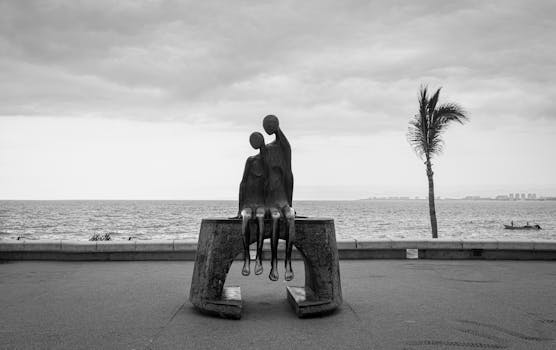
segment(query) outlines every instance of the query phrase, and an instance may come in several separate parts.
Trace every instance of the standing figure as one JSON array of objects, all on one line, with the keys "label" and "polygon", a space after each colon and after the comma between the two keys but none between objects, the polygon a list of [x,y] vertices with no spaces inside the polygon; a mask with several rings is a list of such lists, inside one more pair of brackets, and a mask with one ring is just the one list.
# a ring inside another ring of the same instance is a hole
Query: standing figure
[{"label": "standing figure", "polygon": [[249,250],[250,240],[250,232],[249,223],[252,218],[258,220],[257,249],[255,269],[255,274],[259,275],[263,272],[262,261],[262,250],[264,235],[265,197],[264,193],[265,175],[265,169],[261,155],[265,148],[264,136],[258,132],[253,132],[250,136],[250,144],[255,149],[259,149],[259,154],[248,157],[240,186],[239,195],[239,206],[238,217],[242,217],[242,227],[244,251],[244,263],[242,273],[245,277],[250,274],[250,254]]},{"label": "standing figure", "polygon": [[293,243],[295,239],[295,212],[292,206],[293,182],[293,176],[291,168],[291,148],[287,139],[279,127],[279,122],[277,117],[273,115],[268,115],[263,120],[263,127],[266,133],[270,135],[275,134],[276,140],[266,145],[264,152],[262,152],[266,171],[265,192],[265,206],[269,210],[272,221],[271,252],[271,269],[269,277],[272,281],[276,281],[279,277],[277,267],[277,248],[279,236],[279,229],[278,224],[281,217],[285,218],[286,226],[286,248],[285,271],[285,280],[288,281],[292,280],[294,276],[291,266],[291,258]]}]

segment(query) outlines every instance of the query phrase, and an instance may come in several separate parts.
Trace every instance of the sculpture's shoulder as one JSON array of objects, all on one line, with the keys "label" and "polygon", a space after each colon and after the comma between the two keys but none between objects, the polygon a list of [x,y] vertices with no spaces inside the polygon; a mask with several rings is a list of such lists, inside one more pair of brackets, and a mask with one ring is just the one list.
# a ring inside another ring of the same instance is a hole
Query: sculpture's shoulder
[{"label": "sculpture's shoulder", "polygon": [[246,163],[250,173],[252,173],[258,176],[262,176],[263,174],[263,163],[262,158],[260,154],[259,154],[248,157]]},{"label": "sculpture's shoulder", "polygon": [[275,153],[280,151],[280,146],[275,142],[277,141],[274,141],[266,145],[266,151],[268,154]]},{"label": "sculpture's shoulder", "polygon": [[246,163],[250,163],[260,161],[261,159],[261,158],[260,154],[256,154],[258,155],[249,156],[246,161]]}]

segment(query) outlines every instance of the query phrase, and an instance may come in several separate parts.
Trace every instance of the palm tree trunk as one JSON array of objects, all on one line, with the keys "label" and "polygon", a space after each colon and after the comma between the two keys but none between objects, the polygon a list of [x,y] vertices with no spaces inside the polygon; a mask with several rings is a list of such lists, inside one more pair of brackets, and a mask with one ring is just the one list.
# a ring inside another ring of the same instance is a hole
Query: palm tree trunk
[{"label": "palm tree trunk", "polygon": [[429,158],[426,161],[429,190],[429,208],[431,224],[432,232],[432,238],[438,238],[438,233],[435,206],[434,188],[433,175],[432,166]]}]

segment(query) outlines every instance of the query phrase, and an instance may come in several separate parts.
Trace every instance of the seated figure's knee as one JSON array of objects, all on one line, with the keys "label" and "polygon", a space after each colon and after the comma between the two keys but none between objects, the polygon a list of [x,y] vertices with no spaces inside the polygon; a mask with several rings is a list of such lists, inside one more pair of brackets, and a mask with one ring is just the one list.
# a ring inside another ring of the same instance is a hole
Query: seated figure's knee
[{"label": "seated figure's knee", "polygon": [[251,219],[252,215],[252,209],[250,208],[245,208],[241,211],[241,215],[244,220],[247,219]]},{"label": "seated figure's knee", "polygon": [[273,209],[270,209],[271,216],[273,220],[277,220],[278,219],[282,216],[279,210],[275,208],[271,208]]},{"label": "seated figure's knee", "polygon": [[264,219],[265,213],[265,209],[263,208],[257,208],[256,213],[256,215],[255,213],[257,219]]},{"label": "seated figure's knee", "polygon": [[290,221],[295,219],[295,211],[293,208],[289,207],[285,207],[284,210],[284,215],[286,220]]}]

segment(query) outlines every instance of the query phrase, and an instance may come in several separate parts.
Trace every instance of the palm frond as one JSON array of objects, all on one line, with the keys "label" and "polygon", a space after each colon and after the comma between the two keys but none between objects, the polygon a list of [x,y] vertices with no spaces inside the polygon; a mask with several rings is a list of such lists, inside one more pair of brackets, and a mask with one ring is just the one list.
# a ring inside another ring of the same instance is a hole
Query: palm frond
[{"label": "palm frond", "polygon": [[419,107],[420,105],[419,111],[420,115],[425,115],[427,112],[428,100],[427,91],[428,87],[426,85],[422,85],[420,88],[419,101]]},{"label": "palm frond", "polygon": [[465,110],[460,106],[454,103],[446,103],[439,106],[436,112],[437,117],[442,124],[447,124],[451,122],[457,122],[462,124],[468,120]]},{"label": "palm frond", "polygon": [[426,85],[420,87],[419,102],[419,114],[415,115],[410,121],[407,136],[409,142],[419,157],[429,159],[434,155],[442,152],[444,146],[442,135],[448,125],[452,122],[457,122],[462,124],[468,120],[466,112],[458,105],[454,103],[446,103],[437,107],[440,91],[440,87],[430,99],[427,97],[428,89]]},{"label": "palm frond", "polygon": [[441,88],[438,88],[434,95],[431,98],[428,103],[427,108],[430,115],[436,108],[437,103],[439,98],[439,95]]},{"label": "palm frond", "polygon": [[427,148],[426,135],[426,128],[423,124],[423,120],[419,114],[414,116],[414,118],[408,123],[410,124],[408,129],[407,138],[409,142],[412,146],[419,157],[423,157],[426,156]]},{"label": "palm frond", "polygon": [[428,145],[427,141],[428,129],[428,111],[427,109],[429,101],[428,96],[428,87],[425,85],[421,85],[419,92],[419,114],[415,115],[410,122],[407,135],[407,139],[412,146],[419,157],[426,157],[428,153]]},{"label": "palm frond", "polygon": [[429,158],[432,158],[433,155],[441,153],[443,149],[443,141],[441,137],[443,130],[442,128],[438,128],[434,125],[431,125],[431,126],[428,131],[428,142]]}]

